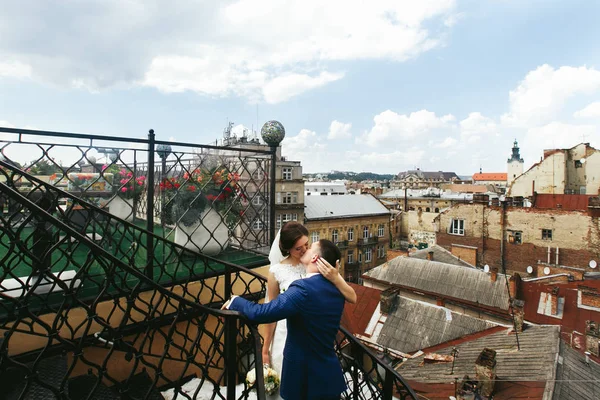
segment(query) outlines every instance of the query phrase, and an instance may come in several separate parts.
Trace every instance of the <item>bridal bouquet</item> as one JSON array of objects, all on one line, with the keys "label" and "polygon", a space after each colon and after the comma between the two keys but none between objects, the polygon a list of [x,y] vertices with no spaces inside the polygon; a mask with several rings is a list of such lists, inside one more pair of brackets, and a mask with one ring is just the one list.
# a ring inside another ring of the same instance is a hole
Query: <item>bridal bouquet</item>
[{"label": "bridal bouquet", "polygon": [[[280,385],[280,378],[276,371],[267,365],[263,366],[264,381],[265,389],[266,393],[270,395],[274,393],[278,389]],[[254,385],[256,381],[256,369],[251,369],[247,374],[246,379],[246,383],[250,386]]]}]

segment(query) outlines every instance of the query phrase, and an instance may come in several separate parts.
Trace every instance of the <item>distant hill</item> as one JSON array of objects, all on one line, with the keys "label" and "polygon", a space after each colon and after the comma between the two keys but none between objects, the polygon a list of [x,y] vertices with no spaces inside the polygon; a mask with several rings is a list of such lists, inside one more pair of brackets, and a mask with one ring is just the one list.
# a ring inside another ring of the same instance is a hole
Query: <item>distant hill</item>
[{"label": "distant hill", "polygon": [[379,181],[390,180],[396,175],[390,174],[380,174],[368,172],[363,172],[359,173],[344,171],[335,171],[328,173],[323,173],[303,174],[305,178],[315,178],[318,176],[325,178],[329,180],[346,180],[359,182],[366,181]]}]

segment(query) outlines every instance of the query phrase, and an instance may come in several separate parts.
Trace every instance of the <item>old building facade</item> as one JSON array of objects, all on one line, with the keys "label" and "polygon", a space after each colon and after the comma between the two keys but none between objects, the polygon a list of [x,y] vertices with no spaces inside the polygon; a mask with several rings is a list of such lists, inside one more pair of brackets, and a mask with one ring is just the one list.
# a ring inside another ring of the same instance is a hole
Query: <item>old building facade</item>
[{"label": "old building facade", "polygon": [[310,196],[305,199],[306,208],[304,221],[310,235],[309,240],[313,242],[323,239],[328,239],[336,243],[342,252],[341,271],[345,279],[350,282],[358,283],[361,274],[386,261],[386,256],[390,241],[390,211],[371,195],[355,195],[351,196]]},{"label": "old building facade", "polygon": [[[587,210],[570,210],[559,208],[547,208],[510,206],[506,203],[494,206],[489,204],[485,195],[481,201],[475,201],[471,204],[458,204],[440,214],[437,220],[437,244],[466,259],[473,260],[476,266],[502,269],[504,265],[507,270],[533,276],[537,274],[540,266],[550,273],[557,267],[565,266],[582,272],[590,271],[590,261],[600,261],[600,235],[599,208],[594,206],[593,199]],[[533,273],[527,271],[530,266]]]},{"label": "old building facade", "polygon": [[534,192],[542,194],[588,194],[595,195],[599,194],[600,184],[600,151],[590,146],[586,142],[569,149],[561,149],[545,150],[543,159],[521,175],[514,179],[509,188],[508,192],[509,196],[532,196]]},{"label": "old building facade", "polygon": [[443,184],[452,183],[461,180],[454,172],[432,171],[423,171],[419,169],[414,170],[409,170],[404,172],[400,172],[391,183],[391,188],[395,189],[404,188],[412,188],[419,189],[417,188],[439,187]]}]

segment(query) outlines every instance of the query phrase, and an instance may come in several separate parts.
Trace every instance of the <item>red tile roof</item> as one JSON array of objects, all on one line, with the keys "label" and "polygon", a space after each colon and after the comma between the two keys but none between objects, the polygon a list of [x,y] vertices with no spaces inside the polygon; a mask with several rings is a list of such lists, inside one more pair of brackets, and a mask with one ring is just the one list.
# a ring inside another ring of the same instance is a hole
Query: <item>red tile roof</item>
[{"label": "red tile roof", "polygon": [[592,195],[570,194],[537,194],[535,197],[535,202],[534,207],[538,208],[557,209],[559,204],[562,210],[578,211],[588,211],[588,202],[590,197],[595,197]]},{"label": "red tile roof", "polygon": [[356,291],[357,297],[357,303],[355,304],[346,303],[342,317],[341,323],[351,334],[362,334],[364,333],[371,318],[380,301],[380,290],[351,283],[348,284]]},{"label": "red tile roof", "polygon": [[474,173],[472,179],[475,181],[506,181],[507,179],[507,173]]}]

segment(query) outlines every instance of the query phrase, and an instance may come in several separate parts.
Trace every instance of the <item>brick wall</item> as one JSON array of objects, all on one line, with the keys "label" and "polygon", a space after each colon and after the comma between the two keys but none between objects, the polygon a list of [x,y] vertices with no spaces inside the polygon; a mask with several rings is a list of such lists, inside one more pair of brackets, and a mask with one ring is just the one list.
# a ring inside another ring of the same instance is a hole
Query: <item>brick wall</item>
[{"label": "brick wall", "polygon": [[[540,262],[547,262],[549,245],[551,249],[550,264],[556,264],[556,248],[559,248],[559,265],[583,268],[586,272],[591,270],[588,265],[590,260],[600,261],[600,225],[598,217],[593,217],[583,212],[558,210],[545,210],[517,207],[507,208],[506,230],[522,232],[522,244],[505,242],[505,265],[509,272],[515,271],[525,273],[527,266],[535,266]],[[436,243],[450,251],[457,245],[477,247],[477,266],[487,265],[501,269],[501,246],[502,232],[500,207],[492,207],[479,204],[458,204],[440,215],[439,231],[436,236]],[[465,228],[464,236],[449,234],[448,229],[453,219],[463,219]],[[553,234],[552,240],[542,240],[541,229],[551,229]]]},{"label": "brick wall", "polygon": [[477,265],[477,247],[465,246],[458,245],[456,244],[452,244],[451,249],[451,253],[457,257],[473,265]]}]

